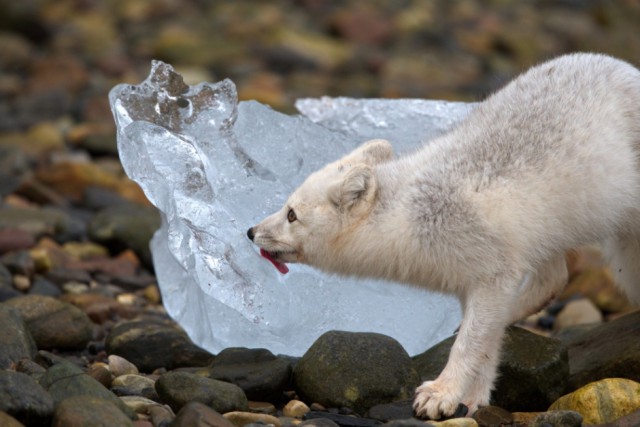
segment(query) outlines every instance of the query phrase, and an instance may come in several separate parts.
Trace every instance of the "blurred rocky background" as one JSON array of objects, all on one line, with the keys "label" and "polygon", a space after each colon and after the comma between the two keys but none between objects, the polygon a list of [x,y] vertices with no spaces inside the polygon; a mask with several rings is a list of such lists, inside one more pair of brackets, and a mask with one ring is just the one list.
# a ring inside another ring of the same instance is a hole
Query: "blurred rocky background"
[{"label": "blurred rocky background", "polygon": [[[279,415],[266,423],[294,424],[303,412],[285,411],[284,404],[304,397],[316,416],[334,416],[323,425],[353,425],[354,407],[363,415],[364,403],[331,401],[292,383],[292,368],[298,361],[257,351],[234,351],[214,357],[197,348],[163,311],[147,243],[158,224],[158,216],[137,186],[125,177],[117,157],[114,126],[107,99],[108,91],[119,82],[139,83],[147,76],[151,58],[170,62],[192,83],[230,78],[238,85],[240,99],[255,99],[291,114],[295,98],[323,96],[436,98],[469,101],[480,100],[530,65],[572,51],[602,51],[640,66],[640,3],[636,0],[452,0],[342,1],[304,0],[273,1],[139,0],[0,0],[0,330],[0,425],[120,425],[196,425],[216,411]],[[559,337],[569,349],[547,347],[516,334],[510,342],[525,342],[524,348],[508,354],[530,354],[529,348],[551,348],[545,354],[552,362],[536,362],[534,368],[549,367],[565,382],[569,368],[571,385],[560,384],[534,406],[529,395],[503,393],[495,402],[509,410],[544,411],[550,401],[595,379],[620,376],[638,381],[638,323],[619,316],[633,309],[613,288],[611,276],[593,249],[570,253],[571,284],[564,295],[548,309],[524,322],[538,334]],[[400,363],[413,364],[407,382],[432,376],[432,355],[411,361],[399,353]],[[527,420],[498,411],[506,425],[534,425],[535,413]],[[609,419],[584,418],[592,424],[603,424],[634,411],[623,407]],[[640,385],[615,384],[624,394],[629,386],[640,402]],[[339,341],[331,353],[357,354]],[[235,396],[233,403],[206,400],[212,396]],[[239,426],[253,421],[229,415],[227,419]],[[490,412],[476,423],[487,426],[496,413]],[[219,387],[203,397],[194,393],[204,387]],[[393,414],[377,412],[376,420],[393,419]],[[580,425],[571,411],[568,420],[564,425]],[[400,417],[410,417],[410,407],[404,403]],[[548,378],[534,369],[531,375],[538,380]],[[187,369],[177,375],[161,375],[179,368]],[[229,381],[241,387],[228,391]],[[638,412],[628,425],[640,422]],[[63,383],[73,376],[79,384]]]}]

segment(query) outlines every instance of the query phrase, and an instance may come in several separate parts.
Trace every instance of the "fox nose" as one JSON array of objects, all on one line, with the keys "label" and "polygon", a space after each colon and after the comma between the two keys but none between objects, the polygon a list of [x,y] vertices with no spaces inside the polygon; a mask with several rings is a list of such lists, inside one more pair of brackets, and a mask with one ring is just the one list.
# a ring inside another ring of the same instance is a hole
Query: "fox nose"
[{"label": "fox nose", "polygon": [[254,240],[255,235],[253,229],[253,227],[252,227],[248,229],[247,234],[248,238],[252,241]]}]

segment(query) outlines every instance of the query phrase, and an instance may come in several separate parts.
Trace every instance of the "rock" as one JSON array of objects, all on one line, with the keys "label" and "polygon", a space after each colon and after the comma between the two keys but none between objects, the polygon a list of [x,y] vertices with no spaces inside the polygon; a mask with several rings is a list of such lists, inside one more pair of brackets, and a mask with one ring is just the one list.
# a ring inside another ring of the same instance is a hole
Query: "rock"
[{"label": "rock", "polygon": [[0,257],[0,262],[8,268],[11,273],[27,276],[33,275],[35,268],[35,264],[29,252],[25,250],[18,251],[10,252]]},{"label": "rock", "polygon": [[536,417],[532,424],[533,427],[543,427],[546,425],[550,425],[554,427],[582,427],[583,418],[580,413],[573,411],[566,411],[560,410],[558,411],[551,411],[542,413]]},{"label": "rock", "polygon": [[128,374],[126,375],[118,376],[111,382],[111,390],[117,395],[135,395],[145,397],[154,400],[159,400],[158,396],[155,390],[155,380],[151,378],[139,375],[134,375]]},{"label": "rock", "polygon": [[598,425],[598,427],[636,427],[640,425],[640,410],[637,410],[626,416],[620,418],[612,422]]},{"label": "rock", "polygon": [[351,408],[358,412],[363,413],[372,406],[406,398],[413,396],[414,391],[419,382],[419,378],[412,366],[411,360],[406,352],[398,342],[391,338],[380,334],[330,331],[318,338],[297,364],[294,370],[294,381],[296,390],[305,400],[317,402],[327,406]]},{"label": "rock", "polygon": [[287,417],[298,418],[302,418],[306,413],[310,411],[310,408],[303,402],[294,399],[290,401],[284,406],[283,411],[283,415]]},{"label": "rock", "polygon": [[26,374],[18,372],[8,371],[0,371],[0,410],[12,416],[22,423],[29,425],[47,425],[54,411],[54,402],[52,398],[36,381]]},{"label": "rock", "polygon": [[601,311],[587,298],[580,299],[569,301],[565,306],[558,314],[555,320],[554,327],[555,330],[559,330],[567,327],[585,324],[602,323],[603,319]]},{"label": "rock", "polygon": [[124,358],[114,354],[108,356],[108,365],[109,369],[114,376],[117,377],[124,375],[135,375],[139,373],[138,368],[133,364]]},{"label": "rock", "polygon": [[59,349],[72,350],[85,348],[92,336],[93,325],[85,313],[76,307],[51,297],[36,295],[18,297],[4,303],[18,310],[24,319],[39,349]]},{"label": "rock", "polygon": [[393,420],[384,424],[385,427],[431,427],[433,424],[422,421],[418,419],[412,418],[413,419]]},{"label": "rock", "polygon": [[36,344],[26,324],[20,314],[18,310],[3,303],[0,306],[0,329],[2,332],[0,335],[0,369],[7,369],[22,359],[33,359],[37,351]]},{"label": "rock", "polygon": [[563,394],[566,390],[569,367],[567,351],[564,345],[555,339],[543,337],[517,327],[510,327],[505,336],[501,357],[502,361],[499,367],[499,375],[496,385],[495,391],[492,395],[492,404],[513,411],[533,411],[544,410],[551,403]]},{"label": "rock", "polygon": [[3,254],[7,252],[28,249],[34,246],[36,242],[32,234],[19,229],[9,228],[0,229],[0,254]]},{"label": "rock", "polygon": [[[557,340],[540,336],[518,327],[509,327],[506,331],[499,368],[499,374],[495,389],[492,395],[491,404],[514,411],[544,411],[551,403],[565,392],[569,366],[566,348]],[[413,357],[416,369],[424,380],[436,379],[447,362],[449,351],[456,337],[450,337],[423,353]]]},{"label": "rock", "polygon": [[50,207],[44,208],[2,206],[0,209],[0,228],[11,228],[18,229],[37,237],[44,235],[52,236],[57,241],[66,241],[74,239],[80,240],[84,233],[84,224],[73,218],[62,210]]},{"label": "rock", "polygon": [[[441,421],[428,421],[424,427],[479,427],[477,426],[484,427],[486,426],[478,423],[475,419],[471,418],[454,418],[449,420]],[[503,427],[503,424],[500,424],[499,427]],[[509,425],[508,423],[504,425]]]},{"label": "rock", "polygon": [[199,402],[193,401],[183,406],[176,416],[175,420],[171,424],[172,427],[234,427],[234,425],[220,414],[208,406]]},{"label": "rock", "polygon": [[413,405],[413,399],[407,399],[405,400],[383,404],[376,405],[368,410],[367,417],[383,421],[399,420],[412,418],[414,416]]},{"label": "rock", "polygon": [[134,420],[136,415],[116,396],[96,380],[83,372],[81,369],[67,362],[61,362],[50,367],[40,380],[40,385],[50,393],[56,405],[60,405],[63,401],[72,397],[89,397],[109,402],[116,407],[125,415]]},{"label": "rock", "polygon": [[329,420],[342,427],[371,427],[380,425],[380,421],[366,418],[362,418],[350,415],[341,414],[329,412],[322,412],[310,411],[305,416],[306,425],[315,425],[313,424],[308,424],[308,421],[313,421],[318,422],[321,420]]},{"label": "rock", "polygon": [[153,266],[149,246],[150,238],[160,226],[160,217],[157,210],[152,207],[129,204],[110,207],[103,210],[93,217],[89,224],[88,232],[91,239],[107,246],[116,253],[128,248],[134,250],[146,267],[152,270]]},{"label": "rock", "polygon": [[572,390],[594,381],[605,378],[626,378],[640,382],[640,339],[640,310],[603,324],[580,335],[568,343],[569,364],[570,368],[569,385]]},{"label": "rock", "polygon": [[106,353],[119,355],[132,363],[142,372],[149,372],[162,367],[169,369],[182,366],[202,366],[210,363],[213,356],[193,344],[184,331],[171,322],[153,319],[122,321],[112,329],[106,339]]},{"label": "rock", "polygon": [[62,292],[59,287],[52,282],[39,275],[35,275],[33,279],[29,293],[33,295],[39,295],[43,296],[56,297],[61,296]]},{"label": "rock", "polygon": [[31,281],[28,276],[20,275],[21,274],[16,274],[13,278],[14,288],[21,292],[26,292],[30,289],[31,285]]},{"label": "rock", "polygon": [[263,402],[249,401],[249,412],[266,414],[273,415],[277,413],[276,407],[272,404],[268,402]]},{"label": "rock", "polygon": [[164,427],[170,425],[175,418],[175,414],[168,405],[157,405],[149,408],[149,415],[154,426]]},{"label": "rock", "polygon": [[513,421],[513,415],[508,411],[499,407],[493,406],[479,408],[472,416],[477,423],[479,425],[483,427],[500,427],[504,425],[510,425]]},{"label": "rock", "polygon": [[583,416],[585,424],[596,424],[612,422],[633,412],[640,409],[640,383],[631,380],[619,378],[610,378],[588,384],[573,392],[558,399],[549,407],[549,411],[560,410],[565,410],[578,412]]},{"label": "rock", "polygon": [[86,373],[90,376],[96,380],[106,388],[109,389],[111,388],[113,382],[112,375],[108,368],[108,366],[103,363],[95,363],[89,367]]},{"label": "rock", "polygon": [[197,401],[210,406],[220,413],[225,413],[233,411],[248,411],[248,401],[242,389],[236,385],[204,377],[194,374],[186,372],[169,372],[164,374],[157,380],[155,385],[156,391],[163,402],[168,404],[173,410],[177,412],[187,403],[191,401]]},{"label": "rock", "polygon": [[150,399],[140,396],[121,396],[120,398],[124,403],[127,406],[137,414],[141,414],[146,415],[150,407],[159,405],[158,403]]},{"label": "rock", "polygon": [[290,385],[292,372],[291,362],[275,356],[269,350],[263,349],[230,348],[222,351],[215,358],[209,369],[209,377],[235,384],[242,388],[246,394],[248,399],[258,401],[279,402],[283,397],[284,390]]},{"label": "rock", "polygon": [[281,427],[281,423],[279,419],[273,416],[265,414],[258,414],[249,412],[233,411],[233,412],[224,413],[223,417],[227,420],[233,425],[237,427],[243,427],[247,425],[247,424],[256,423],[269,425],[273,425],[275,427]]},{"label": "rock", "polygon": [[313,419],[301,422],[302,423],[297,424],[297,426],[302,427],[340,427],[335,422],[328,419],[320,418],[316,419]]},{"label": "rock", "polygon": [[1,411],[0,412],[0,425],[4,427],[24,427],[24,424],[23,424],[10,415],[5,412]]},{"label": "rock", "polygon": [[87,396],[80,395],[67,398],[60,402],[56,409],[53,423],[53,427],[76,427],[84,426],[107,427],[119,426],[120,427],[133,427],[134,425],[131,419],[122,413],[112,401],[89,395]]}]

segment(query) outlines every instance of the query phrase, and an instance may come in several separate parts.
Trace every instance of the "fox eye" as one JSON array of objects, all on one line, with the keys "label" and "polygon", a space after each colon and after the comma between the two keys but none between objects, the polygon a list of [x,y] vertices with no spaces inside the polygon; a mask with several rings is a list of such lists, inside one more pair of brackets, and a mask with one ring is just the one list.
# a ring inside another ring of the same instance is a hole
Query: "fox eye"
[{"label": "fox eye", "polygon": [[288,212],[287,218],[289,223],[291,223],[297,220],[297,217],[293,209],[290,209]]}]

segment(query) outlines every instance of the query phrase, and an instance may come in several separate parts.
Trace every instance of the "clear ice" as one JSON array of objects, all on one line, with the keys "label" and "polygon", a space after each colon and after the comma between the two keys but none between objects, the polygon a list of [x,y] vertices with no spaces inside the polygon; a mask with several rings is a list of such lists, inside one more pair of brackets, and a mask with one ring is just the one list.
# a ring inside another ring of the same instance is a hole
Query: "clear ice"
[{"label": "clear ice", "polygon": [[418,100],[362,100],[346,98],[301,99],[295,104],[302,115],[285,115],[255,101],[237,102],[236,88],[230,80],[188,86],[170,65],[154,60],[149,77],[139,85],[117,85],[108,95],[116,123],[119,154],[126,173],[141,186],[149,200],[161,211],[162,223],[151,242],[154,265],[165,307],[170,315],[185,329],[195,343],[215,354],[226,347],[266,348],[277,354],[301,356],[322,333],[329,330],[368,331],[393,336],[413,355],[423,351],[452,333],[461,320],[459,305],[454,298],[401,285],[332,276],[302,265],[290,265],[290,273],[284,276],[258,254],[257,248],[246,238],[246,230],[280,207],[290,193],[312,172],[371,138],[387,138],[398,153],[408,152],[447,130],[471,111],[471,104]]}]

